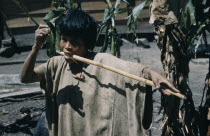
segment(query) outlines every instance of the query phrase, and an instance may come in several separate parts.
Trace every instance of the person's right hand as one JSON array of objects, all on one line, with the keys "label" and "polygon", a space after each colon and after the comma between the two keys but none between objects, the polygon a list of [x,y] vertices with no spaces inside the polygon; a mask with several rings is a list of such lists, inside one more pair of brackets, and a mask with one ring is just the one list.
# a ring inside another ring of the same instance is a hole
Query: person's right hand
[{"label": "person's right hand", "polygon": [[38,28],[35,32],[35,43],[38,48],[42,48],[41,47],[44,43],[45,42],[50,30],[48,26],[46,25],[44,25],[40,24]]}]

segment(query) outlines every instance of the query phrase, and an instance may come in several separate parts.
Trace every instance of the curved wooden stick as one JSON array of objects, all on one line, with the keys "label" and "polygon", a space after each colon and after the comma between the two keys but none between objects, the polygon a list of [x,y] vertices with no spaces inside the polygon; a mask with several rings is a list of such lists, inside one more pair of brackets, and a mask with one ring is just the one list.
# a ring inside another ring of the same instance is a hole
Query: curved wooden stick
[{"label": "curved wooden stick", "polygon": [[[107,65],[97,62],[93,61],[89,59],[84,58],[76,55],[73,55],[72,58],[79,61],[90,64],[106,69],[111,71],[122,75],[133,79],[135,80],[139,80],[138,81],[146,83],[148,85],[155,87],[154,83],[150,80],[148,80],[144,78],[137,76],[121,70]],[[186,99],[186,97],[180,93],[176,93],[171,91],[172,90],[166,89],[162,90],[168,93],[172,93],[171,94],[176,96],[182,99]],[[64,52],[57,52],[60,54],[65,56]]]}]

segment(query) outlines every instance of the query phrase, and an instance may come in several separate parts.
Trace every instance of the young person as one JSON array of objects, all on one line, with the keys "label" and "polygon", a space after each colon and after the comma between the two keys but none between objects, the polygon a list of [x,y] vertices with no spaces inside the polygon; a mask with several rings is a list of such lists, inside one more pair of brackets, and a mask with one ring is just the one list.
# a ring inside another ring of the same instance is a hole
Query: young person
[{"label": "young person", "polygon": [[140,64],[122,60],[106,53],[96,53],[89,51],[93,49],[96,41],[97,26],[93,18],[91,17],[83,11],[74,9],[74,10],[68,11],[60,25],[60,31],[61,37],[60,46],[67,56],[56,56],[49,59],[46,63],[34,68],[37,55],[47,36],[49,31],[47,25],[40,25],[35,34],[35,43],[23,66],[22,70],[20,74],[21,82],[26,83],[37,82],[41,82],[41,87],[45,90],[46,100],[46,114],[50,135],[58,136],[101,136],[105,135],[112,136],[139,136],[148,135],[147,130],[151,124],[152,107],[150,104],[152,103],[151,96],[146,95],[148,88],[145,84],[104,69],[95,66],[73,61],[69,56],[76,55],[84,57],[125,71],[140,76],[146,76],[154,82],[158,89],[161,89],[162,85],[178,93],[178,91],[168,80],[156,72]]}]

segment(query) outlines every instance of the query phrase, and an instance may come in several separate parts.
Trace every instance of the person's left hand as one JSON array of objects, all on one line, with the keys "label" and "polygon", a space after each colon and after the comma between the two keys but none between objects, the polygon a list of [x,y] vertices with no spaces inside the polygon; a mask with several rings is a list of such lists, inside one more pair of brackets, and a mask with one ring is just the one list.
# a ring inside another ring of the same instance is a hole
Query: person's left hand
[{"label": "person's left hand", "polygon": [[156,89],[160,90],[161,91],[166,95],[171,95],[171,93],[168,93],[164,91],[164,89],[168,89],[176,93],[179,93],[179,90],[175,88],[173,84],[167,79],[158,73],[153,70],[150,70],[149,68],[148,73],[150,74],[151,78],[155,85]]}]

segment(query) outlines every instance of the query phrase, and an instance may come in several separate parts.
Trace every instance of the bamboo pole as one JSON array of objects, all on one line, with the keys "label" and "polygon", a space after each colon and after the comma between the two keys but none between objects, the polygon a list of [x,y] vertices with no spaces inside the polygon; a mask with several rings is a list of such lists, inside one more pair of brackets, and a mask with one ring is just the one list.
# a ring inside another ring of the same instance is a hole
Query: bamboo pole
[{"label": "bamboo pole", "polygon": [[[155,87],[154,83],[150,80],[148,80],[144,78],[137,76],[121,70],[107,65],[97,62],[93,61],[89,59],[84,58],[76,55],[73,55],[72,58],[78,61],[79,61],[90,64],[103,68],[108,70],[122,75],[133,79],[138,81],[146,83],[148,85]],[[170,93],[173,95],[174,95],[182,99],[186,99],[186,97],[180,93],[176,93],[171,91],[172,90],[167,89],[163,89],[165,92]],[[65,56],[64,52],[57,52],[60,54]]]}]

